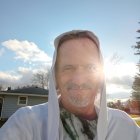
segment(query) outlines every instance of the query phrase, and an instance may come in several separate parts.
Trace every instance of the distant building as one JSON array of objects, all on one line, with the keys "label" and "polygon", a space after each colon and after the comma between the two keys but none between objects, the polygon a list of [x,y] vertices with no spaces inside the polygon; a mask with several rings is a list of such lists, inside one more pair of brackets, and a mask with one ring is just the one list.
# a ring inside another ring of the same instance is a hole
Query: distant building
[{"label": "distant building", "polygon": [[130,104],[130,108],[129,106],[130,110],[131,115],[132,114],[136,114],[140,115],[140,99],[133,99],[135,98],[131,99]]},{"label": "distant building", "polygon": [[37,87],[26,87],[19,89],[11,90],[11,87],[10,89],[9,87],[7,91],[0,91],[0,120],[1,122],[5,122],[13,113],[21,107],[26,106],[30,106],[39,104],[44,103],[48,101],[48,90]]}]

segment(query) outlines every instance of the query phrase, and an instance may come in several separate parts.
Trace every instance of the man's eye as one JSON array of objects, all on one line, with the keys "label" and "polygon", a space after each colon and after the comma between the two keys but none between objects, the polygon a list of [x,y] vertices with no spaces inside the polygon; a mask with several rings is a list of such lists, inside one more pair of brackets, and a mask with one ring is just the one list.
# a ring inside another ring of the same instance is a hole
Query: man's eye
[{"label": "man's eye", "polygon": [[63,68],[63,71],[70,71],[74,70],[74,67],[70,66],[67,66]]},{"label": "man's eye", "polygon": [[86,68],[86,70],[94,72],[95,70],[96,72],[96,68],[95,65],[87,65]]}]

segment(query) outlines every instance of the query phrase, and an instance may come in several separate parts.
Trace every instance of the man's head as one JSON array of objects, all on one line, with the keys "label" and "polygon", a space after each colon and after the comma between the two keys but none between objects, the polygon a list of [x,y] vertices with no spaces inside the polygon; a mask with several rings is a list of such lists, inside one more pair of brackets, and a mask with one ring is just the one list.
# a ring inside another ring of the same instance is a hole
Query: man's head
[{"label": "man's head", "polygon": [[60,101],[64,108],[73,113],[81,116],[86,117],[85,114],[87,114],[87,117],[92,118],[96,116],[95,108],[94,107],[94,101],[96,96],[99,91],[101,82],[102,74],[100,58],[99,54],[98,43],[94,38],[87,34],[87,32],[79,32],[77,33],[72,33],[65,35],[61,37],[58,43],[56,63],[55,67],[56,83],[58,91],[61,96]]}]

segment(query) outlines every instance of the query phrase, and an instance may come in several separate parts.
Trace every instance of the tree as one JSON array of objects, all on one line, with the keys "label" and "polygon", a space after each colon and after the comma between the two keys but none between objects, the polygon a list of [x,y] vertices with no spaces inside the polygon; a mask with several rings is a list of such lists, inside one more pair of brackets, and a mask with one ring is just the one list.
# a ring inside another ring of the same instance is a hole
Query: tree
[{"label": "tree", "polygon": [[[140,100],[140,58],[139,58],[138,63],[136,65],[138,69],[138,73],[136,73],[132,87],[133,91],[132,92],[132,98]],[[135,55],[139,55],[138,56],[140,55],[140,41],[136,42],[136,45],[132,47],[137,51],[133,54]],[[139,30],[136,32],[140,33],[140,30]],[[137,37],[137,39],[140,39],[140,37]]]},{"label": "tree", "polygon": [[42,89],[48,88],[48,78],[49,80],[48,75],[48,71],[46,72],[42,71],[38,71],[38,72],[34,74],[32,82],[34,82],[32,83],[39,87],[44,88]]},{"label": "tree", "polygon": [[133,90],[132,95],[133,98],[140,100],[140,72],[138,73],[137,73],[134,79],[134,81],[132,87]]},{"label": "tree", "polygon": [[0,91],[4,90],[3,89],[3,87],[1,83],[0,85]]},{"label": "tree", "polygon": [[[136,50],[135,55],[140,55],[140,41],[136,42],[136,45],[134,47]],[[138,33],[140,33],[140,30],[137,30]],[[140,39],[140,37],[137,37],[137,39]],[[140,22],[139,21],[139,23],[140,23]]]}]

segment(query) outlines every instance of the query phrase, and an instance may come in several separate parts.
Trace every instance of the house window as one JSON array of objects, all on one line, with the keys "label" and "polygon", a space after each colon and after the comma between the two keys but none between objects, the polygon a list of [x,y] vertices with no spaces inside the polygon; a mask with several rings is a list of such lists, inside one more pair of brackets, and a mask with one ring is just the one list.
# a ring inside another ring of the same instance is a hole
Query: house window
[{"label": "house window", "polygon": [[19,96],[18,99],[18,105],[27,105],[27,103],[28,97],[26,96]]}]

